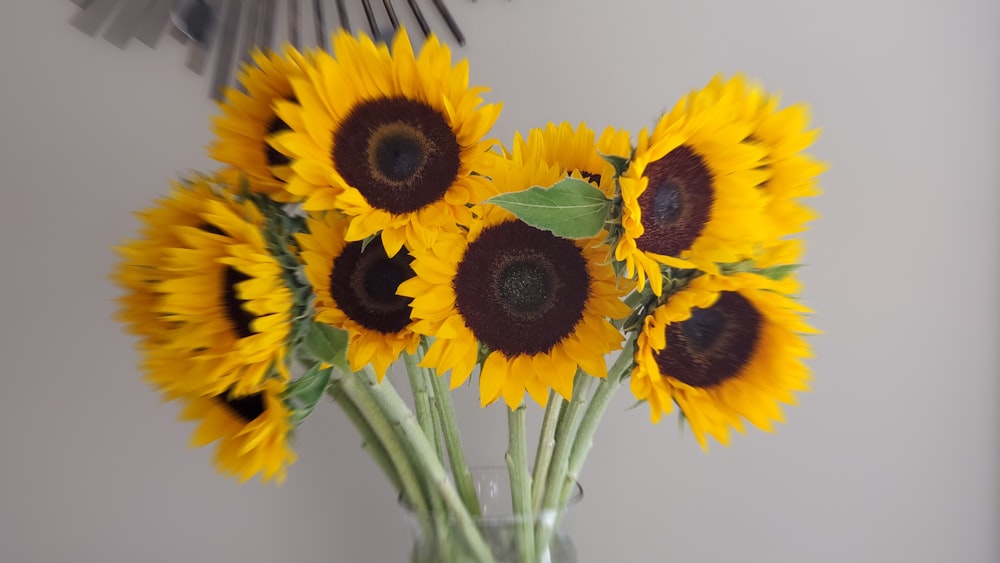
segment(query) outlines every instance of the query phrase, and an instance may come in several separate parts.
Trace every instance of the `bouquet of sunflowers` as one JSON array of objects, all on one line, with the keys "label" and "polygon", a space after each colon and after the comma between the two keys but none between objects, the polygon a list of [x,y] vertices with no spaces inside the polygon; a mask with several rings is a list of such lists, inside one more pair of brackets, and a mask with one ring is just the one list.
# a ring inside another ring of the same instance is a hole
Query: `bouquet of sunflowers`
[{"label": "bouquet of sunflowers", "polygon": [[[794,299],[800,287],[794,273],[803,251],[799,235],[814,215],[800,200],[816,194],[821,164],[802,153],[814,139],[804,106],[779,107],[779,100],[743,77],[718,78],[684,98],[634,139],[627,131],[552,124],[516,136],[508,147],[487,138],[501,107],[483,102],[484,88],[470,87],[466,60],[453,65],[449,50],[431,36],[416,54],[404,30],[388,45],[344,33],[336,34],[331,51],[257,53],[240,74],[241,89],[228,91],[215,122],[211,156],[225,165],[212,173],[191,175],[140,216],[140,237],[119,247],[120,318],[138,338],[145,378],[167,399],[182,403],[181,419],[195,421],[194,446],[216,443],[215,464],[228,475],[281,481],[295,458],[293,435],[325,396],[343,409],[426,538],[414,550],[413,561],[572,561],[557,532],[602,416],[620,387],[627,385],[655,422],[675,407],[704,448],[710,435],[723,444],[747,422],[766,431],[783,418],[778,407],[808,387],[805,308]],[[509,518],[501,530],[488,524],[494,508],[482,497],[490,492],[466,463],[449,390],[477,384],[482,406],[507,410],[509,431],[503,484]],[[531,402],[545,409],[534,456],[529,464],[525,412]],[[404,401],[387,372],[401,358],[413,396]]]}]

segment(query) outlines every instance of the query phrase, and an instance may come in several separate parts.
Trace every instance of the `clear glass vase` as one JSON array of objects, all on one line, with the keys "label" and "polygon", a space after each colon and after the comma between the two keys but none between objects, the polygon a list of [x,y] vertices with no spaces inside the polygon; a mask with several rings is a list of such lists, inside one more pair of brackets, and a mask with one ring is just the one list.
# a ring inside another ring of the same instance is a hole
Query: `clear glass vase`
[{"label": "clear glass vase", "polygon": [[[472,535],[463,532],[454,514],[418,514],[403,504],[414,541],[409,563],[577,563],[576,552],[570,537],[564,532],[564,518],[566,510],[583,499],[583,488],[577,483],[565,506],[557,510],[544,511],[530,517],[530,521],[513,513],[510,483],[506,468],[475,468],[471,471],[480,506],[480,514],[472,518],[475,528]],[[525,530],[532,530],[530,543],[539,543],[531,549],[522,549],[520,537],[524,537]],[[490,552],[488,556],[483,555],[484,548]]]}]

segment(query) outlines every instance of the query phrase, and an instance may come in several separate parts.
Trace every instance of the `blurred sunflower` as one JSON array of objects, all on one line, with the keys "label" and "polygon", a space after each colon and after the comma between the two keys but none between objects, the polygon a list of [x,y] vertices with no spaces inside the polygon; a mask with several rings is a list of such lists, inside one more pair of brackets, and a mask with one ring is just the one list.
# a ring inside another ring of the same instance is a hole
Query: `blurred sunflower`
[{"label": "blurred sunflower", "polygon": [[684,289],[672,295],[647,318],[637,343],[636,367],[631,378],[631,388],[637,398],[648,402],[654,423],[677,404],[702,447],[707,447],[707,436],[711,435],[724,444],[728,444],[730,427],[743,431],[743,419],[766,431],[773,431],[772,423],[784,420],[778,403],[795,404],[794,392],[808,390],[809,372],[802,360],[810,356],[810,349],[802,335],[816,332],[801,317],[807,310],[784,293],[796,287],[794,280],[773,281],[755,274],[742,273],[725,277],[707,275],[696,278]]},{"label": "blurred sunflower", "polygon": [[809,113],[806,105],[798,104],[779,109],[779,98],[764,91],[759,85],[747,82],[743,76],[735,76],[725,85],[719,78],[713,82],[718,89],[730,88],[738,92],[742,90],[744,98],[752,102],[748,107],[753,124],[749,140],[765,150],[764,170],[769,176],[757,187],[765,200],[764,212],[769,230],[767,234],[768,245],[787,236],[800,233],[807,228],[807,223],[817,217],[816,213],[801,202],[803,198],[820,195],[816,179],[826,168],[825,164],[819,162],[803,152],[815,141],[819,133],[817,129],[808,129]]},{"label": "blurred sunflower", "polygon": [[196,395],[184,397],[184,406],[180,414],[181,421],[199,421],[191,441],[192,447],[202,447],[218,440],[214,456],[214,462],[219,471],[245,481],[259,473],[264,481],[275,480],[280,483],[285,479],[287,466],[296,461],[296,455],[289,445],[289,435],[293,427],[289,410],[281,398],[286,386],[283,381],[273,378],[265,380],[258,389],[245,395],[226,392],[206,396]]},{"label": "blurred sunflower", "polygon": [[[480,343],[487,351],[480,378],[480,396],[483,406],[503,397],[510,409],[521,405],[526,391],[538,404],[546,404],[549,388],[570,399],[575,375],[579,369],[595,377],[606,377],[605,354],[620,348],[622,336],[607,319],[625,317],[631,310],[620,300],[626,289],[618,286],[612,266],[606,263],[607,251],[596,243],[603,238],[573,241],[527,225],[499,207],[487,205],[467,237],[445,234],[432,249],[416,250],[412,267],[417,276],[399,286],[398,293],[413,298],[414,331],[436,337],[422,364],[443,373],[451,369],[451,387],[458,387],[468,378],[479,358]],[[492,168],[491,175],[500,192],[519,191],[532,186],[550,186],[565,176],[560,169],[537,160],[522,161],[516,157]]]},{"label": "blurred sunflower", "polygon": [[247,395],[271,375],[287,376],[285,360],[293,300],[284,282],[282,268],[267,250],[261,231],[265,219],[252,203],[239,201],[226,191],[217,191],[209,179],[199,178],[186,185],[176,185],[169,197],[140,215],[146,224],[142,231],[143,238],[125,245],[119,251],[123,259],[115,276],[127,291],[120,301],[119,317],[130,323],[130,330],[144,338],[140,343],[146,354],[143,364],[148,380],[172,397],[186,393],[220,394],[226,391]]},{"label": "blurred sunflower", "polygon": [[243,89],[226,88],[224,101],[219,105],[223,115],[213,117],[213,129],[216,137],[209,148],[209,156],[233,168],[224,172],[229,180],[235,184],[241,174],[247,175],[252,190],[266,194],[278,201],[294,201],[294,197],[282,188],[291,173],[290,160],[271,145],[271,137],[291,127],[275,113],[275,102],[295,99],[291,84],[291,79],[304,76],[308,63],[306,57],[291,47],[287,47],[284,55],[253,51],[253,64],[246,64],[239,72],[238,79]]},{"label": "blurred sunflower", "polygon": [[287,190],[304,201],[305,211],[336,209],[354,218],[347,232],[347,241],[359,241],[380,232],[388,256],[394,256],[407,240],[412,245],[431,246],[438,230],[456,230],[456,224],[466,224],[472,219],[467,204],[480,202],[493,194],[489,181],[477,174],[494,155],[489,150],[493,143],[482,140],[500,113],[500,105],[481,105],[483,88],[469,88],[467,60],[452,67],[450,51],[431,36],[416,57],[405,30],[399,30],[390,52],[385,45],[375,45],[368,37],[354,38],[343,31],[334,38],[334,56],[320,52],[306,78],[292,80],[298,103],[278,103],[278,114],[292,129],[276,137],[273,144],[295,161]]},{"label": "blurred sunflower", "polygon": [[316,320],[346,330],[349,335],[347,357],[351,370],[358,371],[370,362],[380,380],[390,364],[397,359],[403,349],[415,354],[420,336],[412,331],[410,299],[396,294],[396,290],[401,283],[414,275],[410,265],[411,257],[405,248],[389,258],[379,238],[375,238],[363,249],[363,241],[346,242],[345,237],[351,219],[327,212],[321,217],[311,216],[307,224],[309,233],[296,235],[302,249],[301,256],[305,264],[305,272],[315,294]]},{"label": "blurred sunflower", "polygon": [[616,258],[625,262],[630,276],[635,276],[642,288],[647,276],[655,294],[660,295],[662,286],[661,265],[718,272],[716,263],[737,261],[750,257],[769,232],[762,215],[765,200],[756,188],[767,179],[765,148],[749,141],[754,125],[750,109],[757,107],[755,100],[747,99],[734,84],[714,81],[704,89],[691,93],[660,119],[651,133],[644,129],[640,133],[635,153],[629,168],[621,179],[623,204],[622,233],[616,248]]},{"label": "blurred sunflower", "polygon": [[582,123],[574,129],[570,124],[564,122],[559,124],[549,123],[543,128],[529,130],[527,140],[519,132],[515,136],[512,148],[514,157],[523,160],[537,158],[549,166],[556,166],[564,170],[566,174],[587,180],[603,191],[606,197],[611,198],[615,195],[614,167],[600,156],[605,155],[629,158],[631,150],[630,132],[607,127],[595,141],[595,132]]}]

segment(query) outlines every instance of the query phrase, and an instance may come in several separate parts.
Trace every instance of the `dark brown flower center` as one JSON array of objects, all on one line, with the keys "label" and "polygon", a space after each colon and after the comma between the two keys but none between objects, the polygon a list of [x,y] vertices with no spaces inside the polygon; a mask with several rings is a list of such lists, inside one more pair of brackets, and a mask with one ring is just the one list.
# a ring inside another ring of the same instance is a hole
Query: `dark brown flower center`
[{"label": "dark brown flower center", "polygon": [[253,320],[257,317],[246,309],[247,301],[239,298],[236,285],[252,278],[231,266],[226,266],[223,273],[223,297],[222,302],[225,314],[238,338],[246,338],[256,333],[251,328]]},{"label": "dark brown flower center", "polygon": [[262,391],[261,392],[241,397],[232,397],[228,393],[216,396],[215,400],[225,406],[229,412],[247,424],[255,420],[264,413],[266,408]]},{"label": "dark brown flower center", "polygon": [[461,148],[453,131],[443,115],[424,103],[406,98],[382,98],[363,102],[355,106],[334,134],[333,162],[336,169],[349,184],[360,191],[371,206],[397,214],[412,212],[441,199],[454,182],[459,172]]},{"label": "dark brown flower center", "polygon": [[458,311],[475,336],[490,349],[502,352],[509,357],[522,354],[536,354],[548,351],[572,333],[583,315],[590,290],[590,278],[582,251],[571,241],[516,221],[511,221],[485,229],[469,246],[463,256],[453,283]]},{"label": "dark brown flower center", "polygon": [[[290,159],[265,141],[265,156],[268,166],[283,166],[290,164]],[[289,125],[279,117],[275,115],[270,122],[267,128],[267,136],[290,130]]]},{"label": "dark brown flower center", "polygon": [[703,158],[689,147],[681,145],[660,159],[649,164],[644,174],[648,181],[647,188],[638,198],[644,232],[636,241],[637,247],[642,250],[669,256],[676,256],[691,247],[703,231],[710,218],[714,195],[713,177]]},{"label": "dark brown flower center", "polygon": [[380,239],[371,242],[362,253],[362,241],[350,243],[335,260],[331,274],[331,294],[338,306],[347,316],[367,329],[387,334],[402,331],[409,323],[412,298],[396,295],[397,288],[402,282],[414,276],[410,263],[412,259],[406,249],[401,249],[393,258],[388,258]]},{"label": "dark brown flower center", "polygon": [[757,347],[762,326],[762,317],[758,310],[745,298],[737,292],[724,291],[711,307],[693,309],[690,319],[669,325],[666,330],[667,347],[654,356],[662,374],[674,378],[694,387],[707,388],[719,385],[732,378],[737,377],[750,361]]},{"label": "dark brown flower center", "polygon": [[578,170],[584,180],[588,181],[594,185],[599,187],[603,176],[599,173],[594,173],[583,170]]}]

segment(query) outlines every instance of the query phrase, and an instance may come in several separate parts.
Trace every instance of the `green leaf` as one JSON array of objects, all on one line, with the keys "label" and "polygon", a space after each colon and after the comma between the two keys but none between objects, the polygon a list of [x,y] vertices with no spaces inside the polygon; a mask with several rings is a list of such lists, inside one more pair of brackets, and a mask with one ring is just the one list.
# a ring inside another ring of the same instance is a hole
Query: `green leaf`
[{"label": "green leaf", "polygon": [[293,382],[289,384],[285,395],[289,398],[301,401],[306,404],[315,403],[323,394],[329,382],[333,368],[328,368],[322,369],[320,363],[316,363],[301,376]]},{"label": "green leaf", "polygon": [[317,362],[298,379],[290,384],[285,394],[285,398],[296,404],[293,419],[295,425],[301,424],[313,411],[329,385],[332,373],[332,368],[321,369]]},{"label": "green leaf", "polygon": [[626,408],[626,411],[629,411],[634,410],[646,404],[648,402],[644,399],[640,400],[638,400],[635,402],[630,406]]},{"label": "green leaf", "polygon": [[567,177],[548,188],[537,186],[518,192],[502,194],[486,200],[513,213],[522,221],[534,227],[551,232],[558,236],[574,239],[591,237],[597,235],[603,227],[609,211],[611,203],[602,192],[584,180]]},{"label": "green leaf", "polygon": [[613,166],[616,172],[616,176],[621,176],[627,169],[629,165],[630,159],[625,157],[610,155],[606,155],[598,152],[599,156]]},{"label": "green leaf", "polygon": [[366,249],[369,244],[379,236],[374,234],[366,237],[362,240],[361,252],[363,253]]},{"label": "green leaf", "polygon": [[786,265],[776,266],[759,270],[760,274],[773,280],[780,281],[802,266],[798,264],[792,264],[790,265]]},{"label": "green leaf", "polygon": [[332,364],[345,373],[351,373],[346,358],[346,352],[348,341],[348,336],[347,332],[322,323],[313,323],[305,339],[306,349],[318,360]]}]

